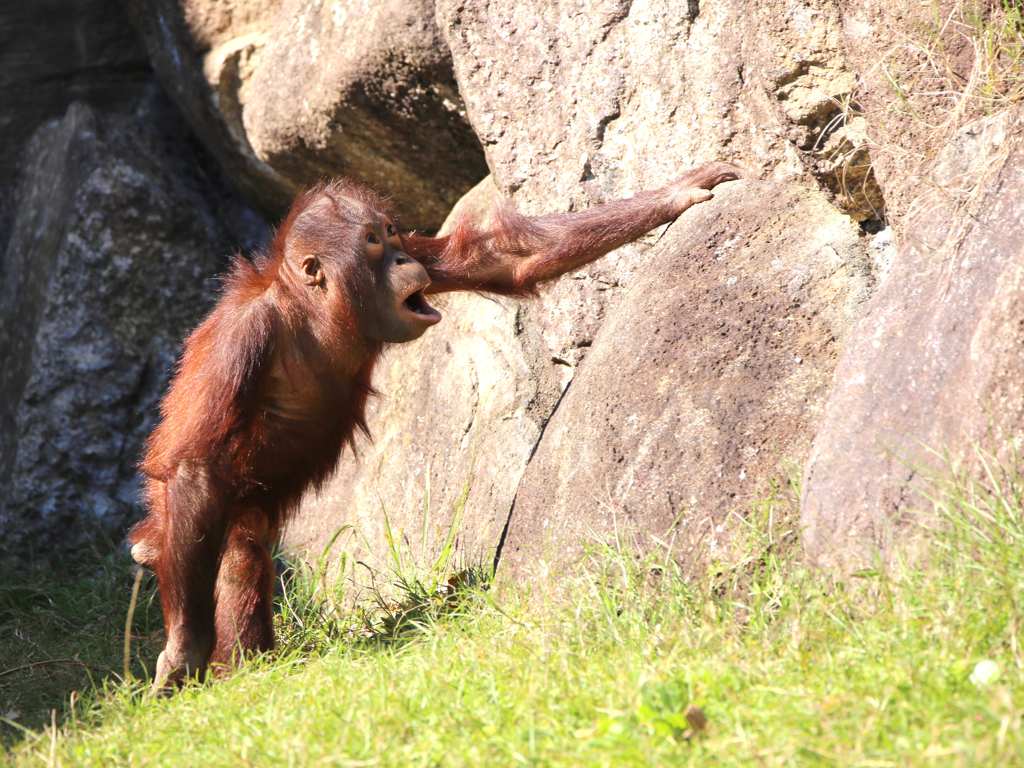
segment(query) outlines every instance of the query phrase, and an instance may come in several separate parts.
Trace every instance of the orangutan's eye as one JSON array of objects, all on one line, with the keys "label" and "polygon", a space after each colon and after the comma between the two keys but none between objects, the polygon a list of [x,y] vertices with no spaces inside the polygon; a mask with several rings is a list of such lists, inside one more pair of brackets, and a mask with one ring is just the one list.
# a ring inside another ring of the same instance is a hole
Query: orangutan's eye
[{"label": "orangutan's eye", "polygon": [[384,246],[377,235],[372,229],[368,229],[365,235],[365,248],[366,252],[371,258],[376,259],[380,258],[383,254],[384,250]]}]

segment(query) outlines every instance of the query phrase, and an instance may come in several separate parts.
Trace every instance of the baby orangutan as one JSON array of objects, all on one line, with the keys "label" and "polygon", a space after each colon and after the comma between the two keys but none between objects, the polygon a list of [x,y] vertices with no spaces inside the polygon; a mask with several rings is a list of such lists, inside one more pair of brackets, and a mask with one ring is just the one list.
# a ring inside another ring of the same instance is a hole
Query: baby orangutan
[{"label": "baby orangutan", "polygon": [[298,198],[264,254],[251,261],[236,257],[216,308],[186,340],[177,371],[161,407],[162,420],[146,444],[141,469],[146,478],[147,517],[131,530],[132,556],[157,574],[168,640],[157,664],[154,691],[170,691],[188,677],[203,677],[210,668],[230,669],[248,654],[273,649],[272,602],[274,571],[268,549],[307,489],[322,487],[357,432],[367,432],[365,411],[374,365],[385,345],[412,341],[442,319],[427,296],[453,290],[520,296],[533,294],[538,284],[574,270],[672,220],[694,204],[710,199],[713,186],[742,176],[735,167],[711,163],[662,188],[580,212],[527,218],[507,206],[499,208],[487,230],[463,220],[449,236],[429,237],[401,232],[379,196],[351,180],[318,185]]}]

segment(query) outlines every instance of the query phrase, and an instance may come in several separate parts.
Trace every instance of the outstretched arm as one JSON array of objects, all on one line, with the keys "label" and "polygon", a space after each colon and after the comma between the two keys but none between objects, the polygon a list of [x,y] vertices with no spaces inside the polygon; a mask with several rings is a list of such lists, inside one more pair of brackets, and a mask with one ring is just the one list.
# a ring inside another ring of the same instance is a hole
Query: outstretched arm
[{"label": "outstretched arm", "polygon": [[713,197],[709,190],[720,183],[743,177],[739,169],[723,163],[711,163],[691,172],[663,188],[642,192],[631,198],[593,207],[583,212],[529,218],[519,214],[509,205],[499,208],[489,230],[479,230],[465,220],[459,222],[452,234],[437,238],[403,235],[406,251],[423,264],[432,281],[427,294],[459,290],[474,290],[507,295],[532,294],[538,284],[572,271],[641,236],[652,229],[673,220],[689,207]]}]

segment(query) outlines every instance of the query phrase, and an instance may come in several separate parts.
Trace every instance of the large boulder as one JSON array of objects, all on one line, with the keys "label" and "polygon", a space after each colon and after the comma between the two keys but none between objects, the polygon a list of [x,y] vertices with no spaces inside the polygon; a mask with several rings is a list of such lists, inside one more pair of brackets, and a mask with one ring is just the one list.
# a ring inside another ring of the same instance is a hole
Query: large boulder
[{"label": "large boulder", "polygon": [[632,544],[668,543],[673,554],[698,572],[712,560],[732,557],[733,513],[747,514],[752,503],[768,497],[773,480],[785,484],[783,459],[803,465],[829,389],[838,355],[874,282],[874,265],[855,223],[835,210],[822,195],[778,183],[734,182],[716,190],[716,200],[699,205],[672,227],[653,250],[641,273],[604,324],[549,423],[520,483],[500,556],[502,574],[518,581],[536,581],[577,560],[586,542],[618,536]]},{"label": "large boulder", "polygon": [[674,551],[695,566],[729,553],[733,513],[764,497],[783,474],[783,459],[801,465],[807,457],[840,352],[859,311],[875,286],[879,265],[854,221],[835,210],[822,195],[779,183],[739,182],[719,187],[715,199],[689,211],[642,257],[629,290],[609,309],[589,351],[566,390],[537,330],[537,304],[459,295],[446,306],[447,322],[416,342],[392,350],[373,381],[386,394],[371,407],[369,422],[375,439],[357,458],[344,457],[338,476],[320,498],[310,497],[289,530],[289,543],[319,557],[338,530],[350,525],[333,546],[384,574],[391,566],[393,541],[408,562],[429,565],[440,552],[462,503],[456,547],[465,562],[489,561],[498,553],[503,575],[532,582],[577,559],[583,541],[631,526],[638,539],[675,539]]},{"label": "large boulder", "polygon": [[[198,166],[183,126],[162,95],[155,91],[130,115],[107,115],[75,101],[62,120],[45,123],[24,147],[26,162],[0,282],[0,488],[0,553],[5,564],[16,564],[33,552],[38,559],[97,532],[97,524],[116,531],[138,511],[136,462],[183,337],[213,303],[215,285],[211,279],[240,239],[257,237],[263,223],[253,214],[234,216],[207,179],[216,172]],[[241,224],[234,232],[223,220]]]},{"label": "large boulder", "polygon": [[642,4],[605,0],[595,3],[500,0],[438,0],[438,18],[453,53],[455,69],[471,122],[484,144],[497,186],[531,208],[577,206],[669,181],[682,168],[711,159],[736,160],[765,178],[816,187],[820,153],[827,138],[842,124],[857,81],[843,54],[841,17],[835,3],[828,0],[782,0],[710,4],[656,0]]},{"label": "large boulder", "polygon": [[30,2],[0,2],[0,255],[8,239],[16,172],[21,160],[23,144],[43,121],[63,116],[72,101],[79,100],[105,110],[128,110],[153,77],[146,52],[116,0],[34,0]]},{"label": "large boulder", "polygon": [[[640,6],[607,1],[597,4],[438,0],[438,21],[449,44],[467,112],[485,147],[496,187],[528,214],[581,209],[667,182],[706,160],[732,160],[789,187],[760,188],[788,203],[720,193],[814,264],[807,272],[811,294],[826,280],[828,258],[810,249],[821,233],[806,234],[807,216],[843,244],[837,263],[861,265],[849,277],[851,294],[830,309],[820,295],[822,359],[791,350],[805,345],[811,330],[798,322],[776,330],[784,358],[758,357],[763,384],[742,417],[720,422],[724,451],[748,445],[742,433],[762,418],[763,440],[786,447],[790,459],[805,457],[837,351],[873,281],[862,250],[851,256],[861,230],[829,205],[820,192],[800,198],[799,187],[821,190],[820,144],[833,135],[856,80],[844,63],[839,12],[830,2],[712,5],[655,2]],[[376,444],[364,450],[361,463],[344,458],[338,476],[319,499],[310,496],[289,531],[289,541],[319,554],[337,528],[349,523],[355,528],[334,547],[379,564],[389,559],[382,506],[413,552],[436,556],[467,478],[469,494],[458,544],[466,556],[483,557],[498,546],[517,493],[537,494],[512,517],[529,526],[543,492],[554,492],[555,457],[572,465],[585,447],[564,435],[558,449],[547,447],[546,420],[576,398],[571,388],[559,406],[559,398],[610,323],[622,331],[637,320],[623,308],[627,291],[658,281],[655,262],[716,259],[701,237],[717,242],[717,235],[689,222],[726,214],[718,199],[689,212],[669,230],[680,245],[667,257],[664,227],[544,289],[538,300],[492,304],[471,295],[453,300],[448,325],[432,330],[420,342],[391,351],[376,379],[384,394],[370,417]],[[763,451],[745,467],[743,484],[731,498],[718,487],[683,484],[701,493],[699,514],[718,520],[778,474],[778,455]],[[641,397],[621,390],[618,358],[589,368],[592,409],[612,408],[616,397]],[[791,391],[809,399],[800,418],[774,419],[771,397]],[[636,417],[653,420],[656,409],[683,406],[653,394]],[[656,501],[651,507],[650,532],[664,532],[668,513]],[[421,548],[423,499],[430,477],[428,545]],[[534,550],[533,540],[508,528],[514,551]],[[727,221],[740,238],[763,236],[734,217]],[[746,350],[761,342],[756,333],[745,343],[737,330],[728,338]],[[749,267],[752,276],[777,275],[756,258]],[[870,205],[834,195],[832,199],[850,209]],[[645,357],[635,345],[623,345],[621,354]],[[537,475],[527,468],[548,455]],[[571,520],[576,506],[558,501]],[[694,352],[679,338],[681,357]],[[801,390],[789,377],[808,377]],[[791,372],[794,357],[809,360]],[[686,286],[691,276],[679,274],[678,285]],[[535,479],[520,487],[523,472]]]},{"label": "large boulder", "polygon": [[252,0],[224,3],[213,0],[124,0],[127,10],[145,40],[158,74],[196,131],[243,193],[271,215],[281,216],[297,191],[323,178],[351,172],[393,196],[405,227],[436,229],[459,198],[488,172],[480,145],[468,123],[454,78],[450,55],[435,22],[433,0],[407,0],[373,3],[344,0],[288,0],[284,3]]},{"label": "large boulder", "polygon": [[836,371],[836,383],[818,431],[803,482],[802,522],[808,555],[813,563],[838,575],[890,562],[907,550],[922,531],[914,511],[927,509],[927,499],[920,494],[930,472],[945,472],[972,461],[973,444],[1009,458],[1024,424],[1024,109],[967,126],[940,155],[926,178],[928,191],[918,201],[888,278],[867,306]]},{"label": "large boulder", "polygon": [[[418,341],[392,350],[379,365],[372,382],[383,394],[371,402],[367,418],[374,440],[360,447],[358,456],[344,455],[335,478],[320,496],[311,495],[288,528],[287,543],[315,557],[322,555],[338,530],[345,530],[334,544],[333,554],[343,553],[387,578],[394,564],[387,530],[389,526],[406,565],[428,566],[440,555],[454,523],[458,534],[454,541],[458,561],[477,563],[491,561],[499,544],[520,478],[561,391],[526,303],[462,295],[445,303],[445,322]],[[368,573],[358,573],[361,583]]]}]

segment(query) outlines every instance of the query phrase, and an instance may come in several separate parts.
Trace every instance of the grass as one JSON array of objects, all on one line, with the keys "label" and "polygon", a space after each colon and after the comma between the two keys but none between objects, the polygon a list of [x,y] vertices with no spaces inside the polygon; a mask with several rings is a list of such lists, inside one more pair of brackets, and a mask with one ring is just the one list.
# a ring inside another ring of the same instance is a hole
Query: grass
[{"label": "grass", "polygon": [[[134,581],[126,555],[105,542],[85,551],[53,559],[61,568],[32,568],[20,575],[0,571],[0,719],[0,741],[5,747],[20,739],[21,727],[37,730],[51,723],[53,709],[62,721],[72,694],[77,699],[105,681],[120,682],[124,663],[123,648],[126,613]],[[161,615],[151,580],[133,617],[132,672],[139,677],[152,669],[163,638]]]},{"label": "grass", "polygon": [[[911,200],[901,200],[903,180],[918,178],[922,168],[949,144],[954,135],[971,122],[984,116],[1006,113],[1024,101],[1024,2],[1020,0],[922,0],[919,11],[907,6],[908,16],[919,20],[911,26],[889,30],[893,42],[871,67],[858,73],[862,82],[856,91],[836,101],[837,114],[819,137],[819,143],[832,136],[833,130],[850,127],[832,139],[832,145],[815,145],[821,177],[837,197],[841,207],[859,220],[865,216],[891,224],[902,237],[915,189],[906,190]],[[881,170],[887,199],[878,184],[877,171]],[[861,96],[868,96],[869,109],[862,109]]]},{"label": "grass", "polygon": [[[718,564],[701,579],[686,581],[670,558],[630,556],[613,547],[595,546],[561,602],[510,589],[494,590],[467,574],[460,580],[409,578],[406,596],[347,616],[338,608],[345,601],[319,578],[317,563],[287,580],[277,617],[282,648],[223,683],[188,687],[171,700],[145,700],[141,681],[126,685],[108,673],[99,686],[57,707],[56,728],[38,720],[0,760],[11,765],[196,765],[281,766],[676,765],[1007,766],[1024,764],[1024,665],[1019,644],[1024,577],[1023,483],[1017,469],[983,456],[980,481],[959,473],[935,478],[932,487],[939,527],[926,568],[864,573],[834,587],[805,570],[796,556],[786,487],[750,512],[740,552],[731,565]],[[95,646],[109,645],[108,666],[116,668],[131,576],[95,572],[93,597],[69,581],[68,622],[94,620]],[[52,620],[53,596],[22,604],[16,621],[23,632]],[[707,717],[706,729],[698,726],[691,704]],[[137,622],[148,632],[144,598]],[[55,644],[54,655],[73,650]]]},{"label": "grass", "polygon": [[[967,123],[981,116],[1009,110],[1024,100],[1024,4],[1017,0],[959,0],[950,4],[933,1],[930,6],[931,19],[908,38],[898,42],[876,66],[874,73],[886,87],[888,94],[886,109],[896,115],[909,119],[909,123],[897,121],[896,134],[873,149],[916,157],[920,161],[932,156],[945,145],[950,137]],[[903,133],[909,124],[921,134],[909,140]],[[887,128],[884,117],[878,116],[880,133],[884,135]]]}]

